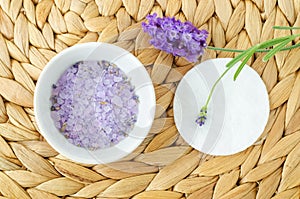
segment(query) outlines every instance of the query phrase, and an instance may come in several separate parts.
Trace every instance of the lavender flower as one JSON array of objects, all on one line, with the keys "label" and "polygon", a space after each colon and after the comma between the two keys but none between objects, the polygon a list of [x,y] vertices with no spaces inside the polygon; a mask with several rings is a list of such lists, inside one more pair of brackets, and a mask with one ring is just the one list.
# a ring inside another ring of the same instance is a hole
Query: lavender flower
[{"label": "lavender flower", "polygon": [[200,56],[204,53],[204,50],[207,46],[206,40],[209,33],[205,30],[200,30],[195,27],[191,22],[182,22],[179,20],[175,20],[174,16],[173,18],[167,17],[159,18],[155,12],[153,15],[149,15],[145,18],[148,20],[148,23],[142,23],[143,30],[151,36],[150,44],[159,49],[172,54],[175,56],[185,57],[188,60],[192,62],[196,62]]},{"label": "lavender flower", "polygon": [[198,116],[195,122],[200,126],[204,125],[205,123],[207,112],[207,107],[205,106],[203,107],[202,107]]}]

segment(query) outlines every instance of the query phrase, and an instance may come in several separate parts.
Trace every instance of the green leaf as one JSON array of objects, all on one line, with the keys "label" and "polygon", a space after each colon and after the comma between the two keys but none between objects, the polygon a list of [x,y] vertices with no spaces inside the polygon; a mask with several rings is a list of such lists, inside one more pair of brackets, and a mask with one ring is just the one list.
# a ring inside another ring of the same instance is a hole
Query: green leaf
[{"label": "green leaf", "polygon": [[287,39],[279,44],[274,48],[267,53],[263,58],[264,63],[265,62],[267,61],[279,51],[294,39],[295,38],[290,37],[292,38]]},{"label": "green leaf", "polygon": [[231,60],[231,61],[226,64],[226,67],[230,68],[232,67],[244,57],[247,56],[247,55],[249,52],[250,51],[257,46],[254,46],[250,48],[241,53],[237,56]]},{"label": "green leaf", "polygon": [[273,46],[282,42],[291,37],[291,35],[289,35],[287,36],[281,37],[269,40],[264,42],[260,44],[260,48],[267,48]]},{"label": "green leaf", "polygon": [[273,26],[273,29],[286,30],[300,29],[300,27],[296,27],[282,26]]},{"label": "green leaf", "polygon": [[252,48],[250,48],[250,50],[247,54],[247,55],[244,59],[242,63],[240,65],[236,71],[234,75],[234,81],[235,81],[242,70],[246,64],[248,60],[249,60],[259,47],[259,45],[257,45]]},{"label": "green leaf", "polygon": [[248,53],[254,49],[255,49],[256,52],[258,49],[267,48],[275,45],[284,41],[292,36],[289,35],[289,36],[282,37],[269,40],[260,44],[258,44],[248,49],[241,53],[230,61],[230,62],[226,64],[226,67],[232,67],[244,57],[248,55]]},{"label": "green leaf", "polygon": [[289,50],[300,47],[300,43],[295,44],[281,49],[280,51],[284,51]]}]

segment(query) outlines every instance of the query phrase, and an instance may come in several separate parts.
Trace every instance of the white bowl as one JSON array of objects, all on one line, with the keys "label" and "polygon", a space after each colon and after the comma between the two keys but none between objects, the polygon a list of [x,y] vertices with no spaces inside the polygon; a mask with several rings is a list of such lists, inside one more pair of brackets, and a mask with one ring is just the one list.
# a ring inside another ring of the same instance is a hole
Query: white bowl
[{"label": "white bowl", "polygon": [[[155,94],[152,82],[147,72],[142,64],[137,58],[127,51],[121,48],[111,44],[94,42],[79,44],[64,50],[51,59],[42,72],[38,80],[36,87],[34,99],[34,106],[36,121],[41,133],[50,145],[57,151],[64,156],[74,161],[83,163],[94,164],[101,164],[108,163],[119,160],[129,154],[138,147],[147,135],[151,127],[154,117],[156,103],[155,98]],[[137,121],[133,129],[126,138],[117,144],[108,148],[91,151],[87,149],[73,145],[63,136],[55,126],[50,114],[51,103],[50,98],[53,84],[55,84],[65,70],[75,63],[84,60],[106,60],[115,64],[131,79],[131,84],[136,88],[135,92],[139,97],[139,111],[137,117]]]}]

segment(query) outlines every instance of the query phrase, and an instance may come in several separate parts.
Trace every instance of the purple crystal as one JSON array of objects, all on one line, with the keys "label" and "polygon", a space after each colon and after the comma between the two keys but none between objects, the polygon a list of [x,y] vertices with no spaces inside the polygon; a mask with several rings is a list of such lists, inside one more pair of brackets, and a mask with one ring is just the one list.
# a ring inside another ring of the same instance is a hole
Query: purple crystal
[{"label": "purple crystal", "polygon": [[114,64],[104,60],[100,61],[84,61],[78,62],[68,68],[59,79],[52,87],[51,105],[51,116],[55,125],[66,138],[72,144],[92,150],[109,147],[118,143],[124,139],[132,130],[138,114],[138,97],[135,93],[133,87],[123,71],[122,71]]}]

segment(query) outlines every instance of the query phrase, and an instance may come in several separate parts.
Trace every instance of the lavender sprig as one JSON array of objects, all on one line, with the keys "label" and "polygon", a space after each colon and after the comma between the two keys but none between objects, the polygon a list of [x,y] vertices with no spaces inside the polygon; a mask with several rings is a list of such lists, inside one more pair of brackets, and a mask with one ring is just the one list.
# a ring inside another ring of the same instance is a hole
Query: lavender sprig
[{"label": "lavender sprig", "polygon": [[188,60],[192,62],[196,62],[200,56],[204,53],[204,50],[207,46],[206,40],[208,36],[208,32],[205,30],[200,30],[195,27],[191,22],[182,22],[179,20],[175,20],[174,16],[171,18],[169,17],[159,18],[155,12],[153,15],[149,15],[145,18],[148,20],[148,23],[142,23],[143,30],[151,36],[150,44],[159,49],[172,54],[175,56],[184,57]]},{"label": "lavender sprig", "polygon": [[[235,73],[234,76],[234,80],[236,80],[238,76],[247,62],[253,55],[256,52],[260,49],[266,49],[270,47],[274,47],[272,49],[268,49],[268,53],[263,57],[263,61],[267,61],[272,57],[278,52],[282,50],[284,50],[285,46],[296,38],[300,36],[300,34],[295,34],[297,35],[292,35],[273,39],[263,42],[252,47],[242,52],[237,56],[230,61],[226,66],[227,68],[216,81],[211,89],[205,104],[201,109],[198,118],[200,117],[204,118],[203,115],[203,110],[207,110],[207,108],[213,93],[216,87],[216,86],[219,82],[234,65],[240,61],[242,61]],[[200,123],[199,124],[196,119],[196,123],[200,126],[204,125],[205,121]],[[205,120],[206,118],[206,113],[208,112],[205,112]],[[294,46],[297,45],[296,43]]]},{"label": "lavender sprig", "polygon": [[[150,43],[159,49],[180,57],[184,57],[191,62],[196,62],[200,56],[204,53],[204,49],[207,48],[213,50],[218,50],[230,52],[240,52],[240,54],[230,61],[226,66],[227,68],[216,81],[211,89],[205,104],[201,109],[199,114],[195,121],[200,126],[204,125],[207,117],[207,108],[216,86],[226,73],[236,64],[240,61],[242,61],[235,73],[234,78],[236,80],[248,60],[257,52],[268,52],[263,58],[263,61],[267,61],[279,51],[289,50],[300,46],[300,43],[288,46],[287,45],[300,35],[300,34],[286,36],[269,40],[256,45],[248,49],[244,50],[221,48],[213,47],[207,45],[206,40],[209,33],[205,30],[199,30],[190,22],[182,22],[174,18],[167,17],[159,18],[155,12],[153,15],[149,15],[145,18],[148,19],[148,24],[144,22],[142,25],[144,31],[148,33],[151,37]],[[274,26],[273,29],[300,29],[300,27],[294,27]]]}]

